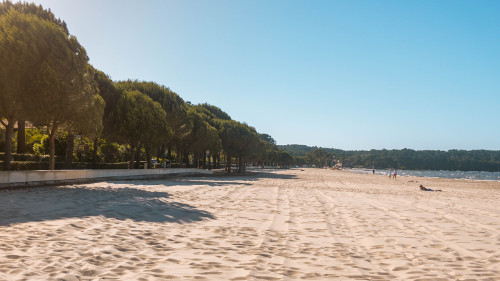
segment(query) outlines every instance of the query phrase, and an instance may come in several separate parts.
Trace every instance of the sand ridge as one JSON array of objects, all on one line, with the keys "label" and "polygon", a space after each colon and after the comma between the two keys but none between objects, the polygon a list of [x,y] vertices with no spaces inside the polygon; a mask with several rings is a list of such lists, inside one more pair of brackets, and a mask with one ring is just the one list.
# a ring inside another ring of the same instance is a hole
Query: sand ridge
[{"label": "sand ridge", "polygon": [[[249,176],[209,177],[103,182],[81,185],[39,188],[0,192],[0,240],[0,280],[289,280],[500,280],[500,182],[490,182],[400,177],[394,181],[380,175],[363,175],[346,172],[316,169],[293,169],[255,172]],[[418,189],[419,183],[444,192],[423,192]]]}]

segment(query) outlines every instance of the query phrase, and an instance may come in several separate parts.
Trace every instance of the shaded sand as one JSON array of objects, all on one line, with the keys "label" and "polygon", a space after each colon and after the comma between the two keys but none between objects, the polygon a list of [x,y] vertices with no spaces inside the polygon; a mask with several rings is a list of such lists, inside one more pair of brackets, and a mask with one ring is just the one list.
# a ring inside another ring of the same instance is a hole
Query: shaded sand
[{"label": "shaded sand", "polygon": [[[174,179],[106,182],[62,187],[47,187],[0,192],[0,280],[300,280],[500,280],[500,182],[488,182],[400,177],[393,181],[383,176],[354,174],[347,172],[313,169],[258,172],[248,177],[199,177]],[[419,184],[444,192],[423,192],[418,189]]]}]

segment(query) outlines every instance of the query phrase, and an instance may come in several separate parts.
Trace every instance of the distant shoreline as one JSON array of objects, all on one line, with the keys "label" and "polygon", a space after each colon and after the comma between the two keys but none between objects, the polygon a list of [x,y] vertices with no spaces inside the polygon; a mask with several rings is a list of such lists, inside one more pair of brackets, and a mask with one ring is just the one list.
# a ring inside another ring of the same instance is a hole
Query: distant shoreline
[{"label": "distant shoreline", "polygon": [[[407,176],[424,178],[451,179],[463,180],[484,181],[500,181],[500,172],[478,171],[457,171],[435,170],[397,170],[397,176]],[[345,169],[344,171],[363,174],[373,174],[372,169],[362,168],[353,168],[351,169]],[[380,175],[388,175],[389,169],[375,169],[375,174]]]}]

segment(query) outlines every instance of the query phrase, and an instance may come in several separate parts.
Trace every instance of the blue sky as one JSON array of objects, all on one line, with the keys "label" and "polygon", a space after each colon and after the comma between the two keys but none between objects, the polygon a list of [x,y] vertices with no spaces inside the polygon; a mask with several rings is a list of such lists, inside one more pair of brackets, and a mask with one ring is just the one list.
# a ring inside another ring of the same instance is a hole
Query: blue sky
[{"label": "blue sky", "polygon": [[169,87],[187,101],[194,103],[209,103],[224,109],[233,119],[253,125],[259,132],[271,134],[279,144],[301,144],[350,150],[375,149],[500,149],[500,1],[277,1],[257,0],[223,1],[181,0],[177,1],[59,0],[36,0],[46,8],[50,8],[56,16],[66,21],[70,31],[87,50],[91,64],[111,76],[112,80],[136,79],[156,82]]}]

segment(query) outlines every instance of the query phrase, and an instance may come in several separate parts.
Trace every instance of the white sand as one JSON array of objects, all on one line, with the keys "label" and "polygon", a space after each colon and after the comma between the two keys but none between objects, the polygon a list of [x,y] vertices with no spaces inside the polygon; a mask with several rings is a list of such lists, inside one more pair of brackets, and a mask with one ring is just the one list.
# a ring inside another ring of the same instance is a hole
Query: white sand
[{"label": "white sand", "polygon": [[[12,191],[0,191],[0,280],[299,280],[467,280],[500,280],[500,182],[488,182],[400,177],[396,180],[376,175],[361,175],[338,171],[308,169],[268,172],[246,177],[202,177],[154,180],[104,182],[75,186],[35,188]],[[419,184],[432,188],[443,189],[443,192],[423,192],[418,189]]]}]

